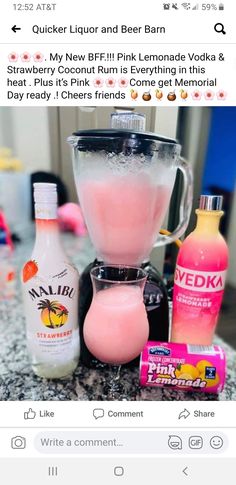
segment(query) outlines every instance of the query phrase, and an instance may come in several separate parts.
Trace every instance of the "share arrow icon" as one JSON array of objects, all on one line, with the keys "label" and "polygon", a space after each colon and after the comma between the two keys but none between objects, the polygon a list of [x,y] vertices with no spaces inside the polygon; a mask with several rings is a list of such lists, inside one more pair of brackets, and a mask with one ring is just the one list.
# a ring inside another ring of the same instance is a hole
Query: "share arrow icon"
[{"label": "share arrow icon", "polygon": [[179,415],[178,419],[183,419],[181,418],[187,419],[190,415],[191,413],[185,408]]}]

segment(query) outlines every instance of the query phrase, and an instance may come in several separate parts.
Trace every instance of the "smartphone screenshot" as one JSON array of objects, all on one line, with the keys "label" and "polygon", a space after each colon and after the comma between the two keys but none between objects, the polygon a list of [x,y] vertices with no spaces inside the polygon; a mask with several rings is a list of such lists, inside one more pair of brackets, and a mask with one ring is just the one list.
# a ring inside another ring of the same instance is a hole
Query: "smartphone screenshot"
[{"label": "smartphone screenshot", "polygon": [[0,456],[0,481],[7,484],[66,485],[68,481],[125,485],[161,482],[196,485],[213,481],[215,485],[235,485],[236,441],[236,257],[236,158],[235,154],[236,112],[236,62],[235,5],[231,2],[149,2],[140,4],[63,0],[45,3],[33,0],[29,3],[4,2],[1,6],[0,29]]}]

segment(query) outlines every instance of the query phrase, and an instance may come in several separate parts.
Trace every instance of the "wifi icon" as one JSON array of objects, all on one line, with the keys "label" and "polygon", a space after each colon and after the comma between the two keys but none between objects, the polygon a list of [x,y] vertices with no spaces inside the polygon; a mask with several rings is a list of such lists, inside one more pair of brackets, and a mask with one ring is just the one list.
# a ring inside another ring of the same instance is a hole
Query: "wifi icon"
[{"label": "wifi icon", "polygon": [[182,6],[184,9],[189,10],[191,9],[191,4],[189,3],[183,3]]}]

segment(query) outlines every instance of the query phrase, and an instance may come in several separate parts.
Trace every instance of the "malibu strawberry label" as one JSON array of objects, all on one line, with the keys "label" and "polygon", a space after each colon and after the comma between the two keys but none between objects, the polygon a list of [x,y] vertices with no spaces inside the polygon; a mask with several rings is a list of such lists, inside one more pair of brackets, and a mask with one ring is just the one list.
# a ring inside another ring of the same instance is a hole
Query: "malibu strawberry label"
[{"label": "malibu strawberry label", "polygon": [[77,319],[78,279],[77,272],[73,266],[65,262],[61,266],[57,267],[57,273],[53,272],[53,268],[49,268],[50,273],[42,275],[39,262],[34,260],[29,260],[25,265],[22,272],[22,277],[24,288],[24,299],[26,304],[28,325],[27,333],[28,337],[28,345],[33,347],[33,352],[39,358],[49,353],[52,356],[60,358],[71,347],[74,328]]}]

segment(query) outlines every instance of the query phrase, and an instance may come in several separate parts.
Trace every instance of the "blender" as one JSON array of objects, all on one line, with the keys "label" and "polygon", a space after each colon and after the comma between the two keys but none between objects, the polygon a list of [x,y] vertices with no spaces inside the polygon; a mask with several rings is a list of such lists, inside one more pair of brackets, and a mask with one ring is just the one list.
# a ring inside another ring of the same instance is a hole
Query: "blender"
[{"label": "blender", "polygon": [[[102,366],[88,350],[84,342],[83,331],[84,320],[91,303],[93,294],[90,273],[91,269],[98,265],[109,264],[141,266],[148,274],[144,295],[149,324],[149,340],[168,341],[169,333],[169,324],[168,301],[165,287],[157,270],[150,264],[149,259],[152,248],[173,242],[183,234],[188,224],[192,202],[192,174],[188,163],[180,157],[181,146],[175,140],[166,138],[153,133],[123,129],[102,129],[98,130],[80,130],[73,134],[68,140],[73,149],[73,163],[75,180],[78,196],[89,234],[97,254],[96,260],[87,266],[80,278],[80,291],[79,314],[81,345],[81,359],[84,364],[90,367]],[[183,174],[183,188],[179,211],[179,222],[177,227],[169,236],[158,234],[167,212],[178,168]]]}]

